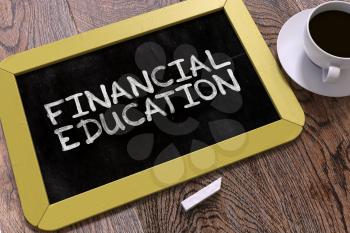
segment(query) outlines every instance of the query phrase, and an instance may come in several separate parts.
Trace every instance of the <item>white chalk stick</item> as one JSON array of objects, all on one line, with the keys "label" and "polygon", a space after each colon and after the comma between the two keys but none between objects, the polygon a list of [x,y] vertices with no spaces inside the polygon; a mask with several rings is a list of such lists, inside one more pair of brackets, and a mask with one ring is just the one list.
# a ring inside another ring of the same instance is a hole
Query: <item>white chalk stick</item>
[{"label": "white chalk stick", "polygon": [[210,184],[200,190],[194,194],[190,196],[181,202],[182,207],[187,211],[191,209],[200,203],[213,195],[220,190],[221,186],[221,182],[222,178],[220,176],[220,178],[216,180]]}]

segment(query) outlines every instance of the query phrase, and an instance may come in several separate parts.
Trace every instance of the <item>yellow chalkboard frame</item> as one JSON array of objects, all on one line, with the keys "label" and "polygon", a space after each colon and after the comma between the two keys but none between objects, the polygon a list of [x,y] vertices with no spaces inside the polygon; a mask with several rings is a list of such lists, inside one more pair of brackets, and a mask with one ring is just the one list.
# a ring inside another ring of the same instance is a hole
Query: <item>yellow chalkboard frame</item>
[{"label": "yellow chalkboard frame", "polygon": [[[12,165],[24,214],[29,223],[43,230],[54,230],[68,225],[179,183],[240,160],[278,145],[291,141],[299,135],[304,125],[304,113],[285,80],[277,64],[242,1],[238,0],[189,0],[174,5],[93,30],[9,57],[0,63],[0,115]],[[200,150],[91,190],[53,204],[49,204],[29,129],[16,82],[15,76],[21,74],[123,41],[213,12],[224,9],[275,106],[282,120],[280,120]],[[194,169],[190,162],[195,158],[205,160],[205,153],[212,148],[216,153],[215,165],[204,169]],[[183,165],[184,175],[178,178],[171,176],[177,169],[179,162]],[[163,177],[168,183],[159,182],[155,177],[155,173]],[[241,146],[229,151],[222,148],[233,147],[237,145]]]}]

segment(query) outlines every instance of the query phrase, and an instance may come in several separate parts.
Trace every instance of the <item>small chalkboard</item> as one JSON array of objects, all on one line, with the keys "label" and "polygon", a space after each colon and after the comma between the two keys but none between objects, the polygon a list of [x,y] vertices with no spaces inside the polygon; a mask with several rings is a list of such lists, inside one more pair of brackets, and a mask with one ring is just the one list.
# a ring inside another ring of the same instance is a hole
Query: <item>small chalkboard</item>
[{"label": "small chalkboard", "polygon": [[295,98],[281,76],[277,66],[241,1],[204,1],[190,0],[185,2],[86,33],[11,57],[1,63],[2,73],[1,82],[1,115],[23,208],[28,221],[42,229],[54,229],[64,226],[231,163],[295,138],[303,127],[303,114]]}]

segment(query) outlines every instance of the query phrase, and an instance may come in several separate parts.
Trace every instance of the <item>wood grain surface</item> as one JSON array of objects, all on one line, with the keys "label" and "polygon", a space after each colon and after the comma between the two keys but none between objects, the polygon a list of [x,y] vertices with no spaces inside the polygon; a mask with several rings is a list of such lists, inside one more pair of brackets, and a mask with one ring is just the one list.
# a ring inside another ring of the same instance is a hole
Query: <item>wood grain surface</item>
[{"label": "wood grain surface", "polygon": [[[178,186],[171,188],[138,201],[66,228],[61,232],[222,232],[329,232],[350,233],[350,98],[326,98],[308,92],[290,82],[306,114],[306,126],[300,137],[291,143],[282,146]],[[132,16],[176,2],[175,0],[13,0],[0,0],[0,60],[15,53]],[[285,21],[294,14],[304,9],[311,8],[323,1],[317,0],[244,0],[271,50],[276,56],[276,41],[279,30]],[[3,134],[0,132],[0,231],[4,233],[21,232],[37,232],[24,219],[20,206]],[[186,214],[180,207],[180,201],[220,176],[223,176],[223,188],[217,195]]]}]

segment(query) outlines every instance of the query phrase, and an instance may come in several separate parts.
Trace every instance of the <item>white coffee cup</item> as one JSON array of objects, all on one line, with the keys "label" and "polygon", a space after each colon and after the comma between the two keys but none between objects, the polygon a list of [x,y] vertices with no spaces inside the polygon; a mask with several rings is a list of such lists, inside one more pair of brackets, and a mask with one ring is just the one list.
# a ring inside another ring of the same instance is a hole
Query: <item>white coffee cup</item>
[{"label": "white coffee cup", "polygon": [[[317,45],[310,34],[309,25],[312,18],[321,13],[327,11],[340,11],[345,12],[350,14],[350,3],[345,2],[341,1],[330,1],[322,4],[313,9],[310,14],[307,21],[304,39],[304,48],[307,55],[311,61],[323,69],[323,73],[322,81],[326,83],[332,83],[337,81],[341,75],[343,69],[350,69],[350,57],[341,57],[333,55],[325,51]],[[344,30],[349,30],[350,26],[348,28],[344,28]],[[350,40],[349,45],[350,47]]]}]

